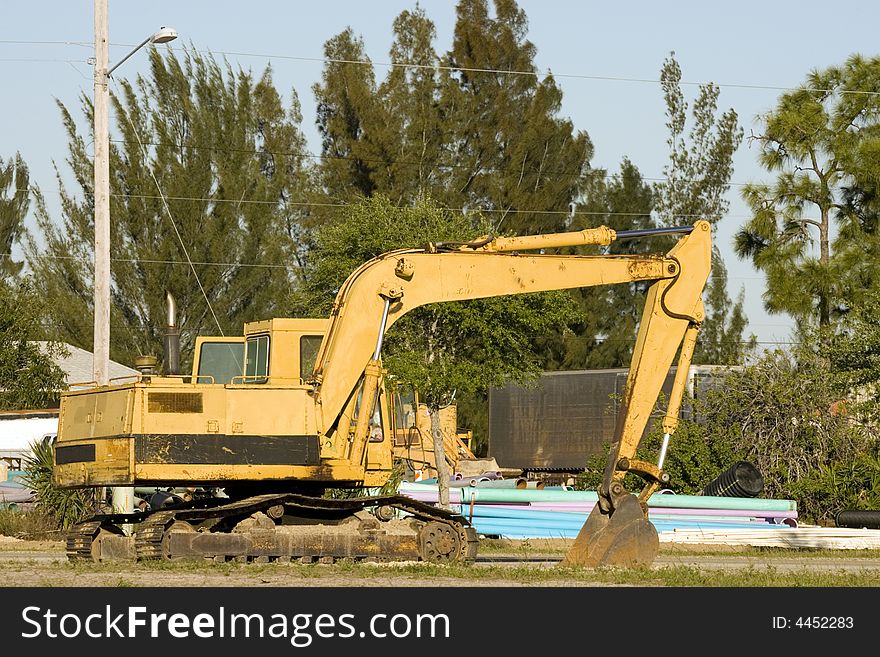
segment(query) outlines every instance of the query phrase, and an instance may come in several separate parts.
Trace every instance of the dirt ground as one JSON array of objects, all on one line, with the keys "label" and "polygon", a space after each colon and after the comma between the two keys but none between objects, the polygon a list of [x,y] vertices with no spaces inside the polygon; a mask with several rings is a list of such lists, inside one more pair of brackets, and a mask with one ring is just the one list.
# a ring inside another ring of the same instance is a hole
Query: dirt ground
[{"label": "dirt ground", "polygon": [[[11,587],[47,586],[52,587],[82,586],[91,587],[316,587],[459,587],[466,586],[499,587],[537,586],[545,587],[594,586],[627,586],[626,582],[584,578],[571,579],[562,571],[556,578],[554,569],[568,546],[569,541],[498,541],[486,547],[471,570],[449,568],[450,576],[444,576],[445,566],[432,565],[427,575],[424,564],[400,563],[347,568],[343,566],[262,564],[188,564],[179,562],[154,565],[122,563],[90,564],[71,564],[66,560],[63,541],[27,541],[0,535],[0,586]],[[720,572],[735,576],[739,573],[760,576],[765,573],[795,577],[835,576],[866,577],[872,582],[880,581],[880,556],[877,552],[845,551],[828,555],[772,554],[739,547],[720,551],[718,546],[682,546],[664,545],[651,570],[658,572],[678,567],[709,573]]]}]

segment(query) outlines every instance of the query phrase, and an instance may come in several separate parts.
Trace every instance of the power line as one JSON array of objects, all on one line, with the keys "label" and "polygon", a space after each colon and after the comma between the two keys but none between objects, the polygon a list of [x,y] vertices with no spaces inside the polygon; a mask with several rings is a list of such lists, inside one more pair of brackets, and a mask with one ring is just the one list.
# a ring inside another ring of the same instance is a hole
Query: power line
[{"label": "power line", "polygon": [[80,60],[63,59],[51,58],[0,58],[0,62],[13,63],[52,63],[79,64],[84,63]]},{"label": "power line", "polygon": [[[282,59],[307,62],[372,66],[378,66],[390,68],[406,68],[456,72],[485,73],[506,75],[539,77],[543,74],[538,71],[531,71],[457,66],[438,64],[432,65],[407,62],[390,62],[333,58],[308,57],[234,51],[219,51],[192,49],[193,52],[204,54],[217,54],[266,59]],[[713,83],[717,87],[780,91],[795,91],[799,90],[822,93],[880,95],[880,92],[852,90],[841,90],[801,87],[792,87],[738,83]],[[660,79],[587,74],[553,73],[548,71],[547,75],[557,78],[640,83],[661,84]],[[697,86],[709,83],[702,82],[680,81],[681,85]]]},{"label": "power line", "polygon": [[[158,180],[151,168],[147,167],[161,197],[162,202],[165,212],[169,219],[194,276],[210,311],[221,334],[224,335],[222,327],[205,290],[189,255],[188,250],[180,233]],[[143,143],[141,143],[139,132],[126,111],[125,116],[141,147],[144,159],[148,160],[147,152]]]},{"label": "power line", "polygon": [[[242,149],[235,149],[213,146],[193,144],[179,145],[180,149],[208,150],[212,151],[249,154],[255,156],[260,155],[289,156],[320,160],[324,159],[382,164],[400,164],[414,166],[422,166],[426,163],[413,160],[372,158],[324,154],[318,154],[307,151],[303,152]],[[549,169],[541,172],[541,178],[548,178],[547,174],[569,177],[576,177],[581,174]],[[520,173],[519,169],[481,168],[481,171],[489,174]],[[471,169],[470,165],[450,163],[439,163],[434,166],[439,169]],[[653,177],[641,176],[642,180],[652,182],[669,182],[669,177]],[[754,183],[727,182],[727,186],[747,186]],[[695,183],[701,181],[682,179],[676,181],[683,183]],[[152,142],[143,142],[151,146],[162,146],[163,144]],[[125,140],[110,140],[114,143],[124,144]]]},{"label": "power line", "polygon": [[[302,56],[192,48],[186,50],[201,54],[247,57],[271,60],[285,60],[327,64],[335,64],[444,71],[533,77],[550,76],[556,78],[648,84],[661,84],[661,79],[647,78],[577,73],[553,73],[550,68],[546,73],[536,70],[496,69],[497,68],[456,66],[445,64],[420,64],[412,62],[397,62]],[[775,91],[801,91],[821,93],[835,93],[843,95],[865,95],[876,96],[880,95],[879,91],[832,89],[798,86],[763,85],[751,83],[721,83],[680,80],[679,84],[689,86],[712,84],[717,87]],[[14,45],[30,44],[92,46],[89,42],[62,41],[27,41],[5,40],[0,43]],[[111,43],[112,46],[131,47],[132,44]],[[50,60],[1,60],[0,61],[52,61]]]},{"label": "power line", "polygon": [[[338,202],[298,201],[280,200],[258,200],[200,197],[172,196],[164,196],[144,194],[127,194],[111,193],[111,197],[117,198],[140,199],[164,199],[170,201],[184,201],[243,204],[284,205],[307,207],[329,207],[336,208],[353,207],[356,203]],[[571,215],[571,210],[502,209],[494,208],[471,208],[444,208],[452,212],[471,213],[494,213],[564,215]],[[625,212],[583,211],[577,210],[576,216],[649,216],[652,212]],[[705,218],[707,214],[676,214],[672,217],[681,219],[694,218]],[[737,215],[724,215],[731,219],[747,219],[751,216]],[[396,209],[408,209],[414,206],[391,206]],[[50,190],[44,193],[41,189],[41,193],[62,194],[57,190]],[[18,188],[15,192],[31,191]]]},{"label": "power line", "polygon": [[[259,263],[229,262],[203,261],[191,261],[193,265],[206,266],[235,267],[284,269],[296,270],[300,268],[295,265],[290,265]],[[151,264],[184,265],[190,264],[190,261],[185,261],[139,258],[111,258],[111,262],[116,262],[134,264]],[[26,258],[64,260],[73,260],[85,262],[91,262],[90,258],[83,256],[44,254],[25,255]],[[2,253],[0,258],[10,258],[15,257],[13,253]]]},{"label": "power line", "polygon": [[84,41],[50,41],[28,40],[0,40],[0,45],[72,45],[90,48],[94,48],[94,42]]}]

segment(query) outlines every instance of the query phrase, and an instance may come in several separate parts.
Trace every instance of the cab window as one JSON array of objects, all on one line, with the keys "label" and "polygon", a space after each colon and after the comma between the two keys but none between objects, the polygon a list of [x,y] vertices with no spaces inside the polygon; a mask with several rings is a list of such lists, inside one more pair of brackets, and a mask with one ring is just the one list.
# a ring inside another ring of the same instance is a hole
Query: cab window
[{"label": "cab window", "polygon": [[324,336],[318,335],[305,335],[300,337],[300,378],[304,379],[309,377],[313,372],[318,352]]},{"label": "cab window", "polygon": [[252,337],[247,339],[245,370],[245,376],[244,383],[266,383],[268,375],[269,349],[269,336],[263,335]]},{"label": "cab window", "polygon": [[231,384],[233,377],[240,377],[243,370],[244,342],[203,342],[200,349],[198,371],[199,383]]}]

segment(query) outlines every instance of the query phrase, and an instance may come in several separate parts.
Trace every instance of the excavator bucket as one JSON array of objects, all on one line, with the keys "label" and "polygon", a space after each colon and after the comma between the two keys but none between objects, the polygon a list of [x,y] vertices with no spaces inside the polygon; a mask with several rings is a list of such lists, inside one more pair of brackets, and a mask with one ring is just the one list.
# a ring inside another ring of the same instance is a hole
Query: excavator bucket
[{"label": "excavator bucket", "polygon": [[624,567],[649,567],[659,551],[659,539],[656,529],[646,517],[636,496],[631,494],[627,494],[615,500],[615,507],[610,514],[604,511],[596,504],[567,554],[560,565],[566,566],[607,567],[619,566]]}]

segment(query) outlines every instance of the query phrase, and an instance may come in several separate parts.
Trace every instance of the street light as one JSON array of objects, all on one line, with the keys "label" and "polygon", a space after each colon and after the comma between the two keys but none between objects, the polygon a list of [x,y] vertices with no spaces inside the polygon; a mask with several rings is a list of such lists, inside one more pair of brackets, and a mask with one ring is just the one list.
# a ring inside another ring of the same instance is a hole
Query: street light
[{"label": "street light", "polygon": [[107,71],[107,76],[110,77],[113,71],[140,49],[148,43],[156,44],[169,42],[177,38],[177,33],[175,29],[162,26],[159,31],[148,37],[116,64]]},{"label": "street light", "polygon": [[[109,77],[114,70],[147,43],[163,43],[176,39],[177,33],[174,29],[164,27],[146,39],[114,66],[108,69],[108,0],[94,0],[95,45],[94,98],[94,213],[94,321],[93,368],[95,381],[98,386],[109,385],[110,309],[110,199],[109,166]],[[113,488],[113,510],[128,512],[133,511],[133,488]]]}]

